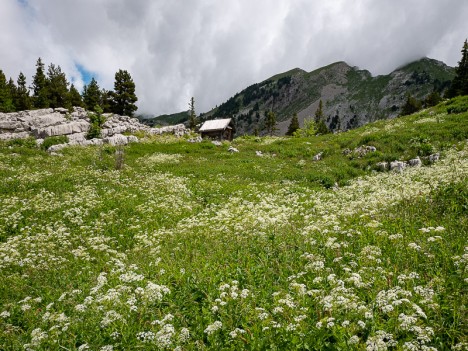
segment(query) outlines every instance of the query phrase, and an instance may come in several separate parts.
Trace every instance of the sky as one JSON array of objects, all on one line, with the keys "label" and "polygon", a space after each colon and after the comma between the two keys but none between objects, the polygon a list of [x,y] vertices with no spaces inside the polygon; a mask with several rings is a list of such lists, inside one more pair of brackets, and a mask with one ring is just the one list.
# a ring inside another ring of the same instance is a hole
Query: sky
[{"label": "sky", "polygon": [[26,76],[30,85],[38,56],[47,66],[51,63],[61,66],[68,79],[80,89],[94,76],[101,88],[113,89],[115,73],[120,69],[128,70],[135,82],[139,113],[157,115],[187,110],[190,98],[194,96],[197,113],[206,112],[249,85],[265,80],[271,76],[297,67],[310,71],[337,61],[345,61],[350,65],[369,70],[373,75],[387,74],[402,65],[423,57],[433,58],[455,67],[460,59],[463,42],[468,36],[468,0],[192,0],[0,0],[0,67],[7,77],[16,78],[21,70]]}]

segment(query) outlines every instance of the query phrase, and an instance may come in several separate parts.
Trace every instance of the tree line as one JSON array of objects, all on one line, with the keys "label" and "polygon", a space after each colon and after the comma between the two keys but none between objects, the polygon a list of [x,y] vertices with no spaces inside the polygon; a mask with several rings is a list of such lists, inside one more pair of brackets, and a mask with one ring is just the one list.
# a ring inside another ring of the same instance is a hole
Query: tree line
[{"label": "tree line", "polygon": [[135,104],[138,99],[135,93],[135,85],[128,71],[119,69],[115,74],[114,90],[110,91],[100,88],[94,77],[84,88],[81,94],[72,83],[70,84],[60,66],[51,63],[46,70],[41,58],[37,58],[36,71],[32,79],[32,84],[28,88],[25,76],[21,71],[16,82],[11,78],[7,81],[5,74],[0,69],[0,112],[13,112],[33,109],[54,108],[62,107],[71,110],[73,106],[82,107],[92,111],[100,110],[106,113],[110,112],[122,115],[132,116],[137,109]]}]

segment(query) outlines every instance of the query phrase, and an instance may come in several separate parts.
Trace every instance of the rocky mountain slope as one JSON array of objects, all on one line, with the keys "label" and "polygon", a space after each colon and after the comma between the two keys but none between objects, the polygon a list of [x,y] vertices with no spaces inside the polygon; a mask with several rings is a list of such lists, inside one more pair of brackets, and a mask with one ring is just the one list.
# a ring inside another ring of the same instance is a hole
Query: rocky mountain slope
[{"label": "rocky mountain slope", "polygon": [[332,130],[349,130],[376,120],[397,117],[408,93],[419,99],[423,99],[434,90],[442,94],[446,90],[454,76],[454,69],[441,62],[428,58],[424,58],[399,68],[388,74],[373,77],[369,71],[350,66],[344,62],[339,62],[308,72],[297,68],[270,78],[260,83],[254,84],[241,91],[216,108],[202,115],[203,120],[219,117],[234,116],[238,135],[251,133],[257,128],[261,131],[263,127],[265,112],[271,109],[277,114],[279,134],[284,134],[293,114],[297,112],[301,126],[305,118],[313,116],[318,107],[319,101],[323,101],[324,111],[327,126]]}]

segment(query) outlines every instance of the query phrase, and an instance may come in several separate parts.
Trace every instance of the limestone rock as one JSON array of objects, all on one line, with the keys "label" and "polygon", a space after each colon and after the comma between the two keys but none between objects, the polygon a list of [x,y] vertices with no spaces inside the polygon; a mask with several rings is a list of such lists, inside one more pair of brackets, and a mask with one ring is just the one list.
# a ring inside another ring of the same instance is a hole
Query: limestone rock
[{"label": "limestone rock", "polygon": [[234,153],[238,153],[239,151],[238,149],[232,146],[231,145],[228,149],[228,152]]},{"label": "limestone rock", "polygon": [[418,167],[422,166],[422,163],[419,157],[418,157],[414,159],[410,159],[408,162],[408,165],[411,167]]},{"label": "limestone rock", "polygon": [[116,134],[116,135],[109,137],[107,137],[103,139],[104,143],[107,143],[113,146],[121,145],[125,145],[128,144],[128,138],[125,136],[121,134]]},{"label": "limestone rock", "polygon": [[320,152],[313,157],[313,161],[318,161],[322,159],[323,152]]},{"label": "limestone rock", "polygon": [[406,163],[402,161],[395,161],[397,160],[390,162],[390,170],[393,170],[401,172],[406,168]]}]

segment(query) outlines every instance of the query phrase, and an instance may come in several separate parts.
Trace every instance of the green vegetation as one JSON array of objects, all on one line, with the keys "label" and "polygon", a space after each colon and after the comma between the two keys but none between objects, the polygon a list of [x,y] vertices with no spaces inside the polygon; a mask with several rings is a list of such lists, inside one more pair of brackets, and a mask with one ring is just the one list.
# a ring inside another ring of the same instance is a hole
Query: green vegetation
[{"label": "green vegetation", "polygon": [[53,145],[64,144],[69,142],[68,137],[64,135],[60,136],[53,136],[45,138],[42,144],[41,143],[41,148],[42,150],[46,150],[50,148]]},{"label": "green vegetation", "polygon": [[[111,146],[64,148],[59,158],[33,147],[29,141],[0,143],[0,349],[13,350],[371,350],[463,350],[468,346],[466,307],[468,208],[468,98],[460,97],[408,116],[374,123],[343,133],[304,137],[243,137],[217,147],[209,141],[194,144],[171,136],[150,136],[121,150]],[[377,162],[410,159],[420,156],[424,166],[405,169],[402,173],[376,171]],[[361,155],[342,152],[364,145],[376,147],[376,151]],[[431,165],[423,156],[439,151],[441,160]],[[320,161],[311,160],[319,151],[323,153]],[[238,149],[238,153],[227,152],[230,145]]]},{"label": "green vegetation", "polygon": [[103,111],[99,106],[97,104],[93,110],[96,112],[89,112],[88,115],[89,116],[91,125],[86,136],[87,139],[100,138],[101,136],[101,131],[102,127],[105,122],[105,118],[102,113],[103,113]]}]

